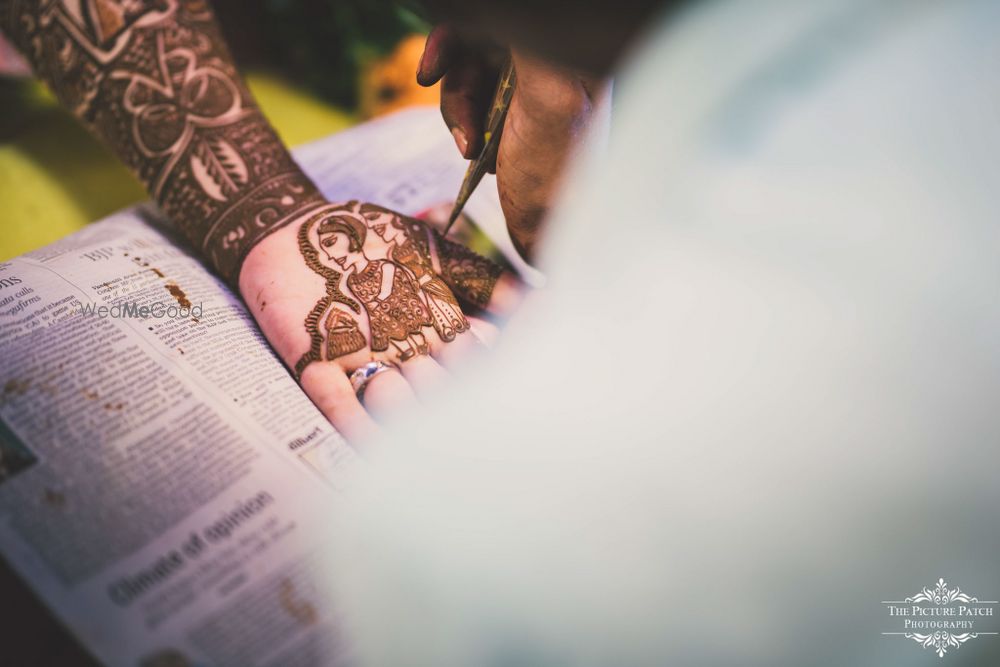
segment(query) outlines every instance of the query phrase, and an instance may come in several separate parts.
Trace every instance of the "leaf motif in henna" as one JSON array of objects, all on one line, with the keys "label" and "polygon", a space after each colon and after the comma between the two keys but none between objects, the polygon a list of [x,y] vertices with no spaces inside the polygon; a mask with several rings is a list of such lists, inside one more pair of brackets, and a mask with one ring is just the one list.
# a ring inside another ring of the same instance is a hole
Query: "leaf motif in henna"
[{"label": "leaf motif in henna", "polygon": [[238,192],[240,188],[248,182],[247,166],[234,147],[222,138],[215,138],[208,141],[200,141],[191,156],[191,164],[193,175],[207,195],[219,201],[225,201]]}]

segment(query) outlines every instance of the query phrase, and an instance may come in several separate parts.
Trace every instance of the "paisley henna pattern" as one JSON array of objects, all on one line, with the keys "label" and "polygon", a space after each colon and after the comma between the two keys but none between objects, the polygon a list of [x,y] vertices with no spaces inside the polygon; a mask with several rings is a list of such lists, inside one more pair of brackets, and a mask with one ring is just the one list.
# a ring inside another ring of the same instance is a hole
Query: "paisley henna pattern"
[{"label": "paisley henna pattern", "polygon": [[208,4],[199,0],[0,0],[0,27],[28,57],[39,76],[49,83],[61,101],[114,149],[125,164],[133,170],[168,216],[228,281],[235,282],[243,258],[261,238],[323,202],[311,181],[299,170],[255,104],[237,72]]}]

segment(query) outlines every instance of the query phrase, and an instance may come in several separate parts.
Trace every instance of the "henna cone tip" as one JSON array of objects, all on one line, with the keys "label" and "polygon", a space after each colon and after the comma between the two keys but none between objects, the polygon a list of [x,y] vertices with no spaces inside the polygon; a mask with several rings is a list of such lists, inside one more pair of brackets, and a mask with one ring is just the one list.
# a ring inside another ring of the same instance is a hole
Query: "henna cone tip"
[{"label": "henna cone tip", "polygon": [[461,213],[463,206],[461,201],[457,201],[449,216],[448,221],[443,230],[442,235],[446,237]]}]

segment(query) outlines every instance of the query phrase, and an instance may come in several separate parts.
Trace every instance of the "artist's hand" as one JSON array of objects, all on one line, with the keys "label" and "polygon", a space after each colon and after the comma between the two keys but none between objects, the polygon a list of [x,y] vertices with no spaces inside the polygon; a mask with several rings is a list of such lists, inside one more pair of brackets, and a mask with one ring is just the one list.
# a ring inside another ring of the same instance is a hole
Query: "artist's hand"
[{"label": "artist's hand", "polygon": [[[264,239],[249,253],[239,276],[240,291],[268,340],[299,379],[306,393],[346,438],[355,442],[373,435],[378,417],[416,405],[422,395],[448,378],[449,371],[496,333],[491,325],[464,312],[504,312],[516,297],[516,280],[497,265],[434,233],[426,224],[373,205],[352,202],[315,209]],[[371,377],[360,402],[349,380],[350,373],[372,361],[381,361],[394,367]]]},{"label": "artist's hand", "polygon": [[[528,56],[514,50],[511,54],[514,63],[517,81],[502,137],[495,169],[501,201],[513,242],[526,259],[531,259],[549,207],[556,192],[568,157],[591,119],[600,82]],[[441,98],[442,114],[463,156],[468,159],[476,157],[483,147],[484,122],[489,110],[500,69],[506,54],[469,46],[449,26],[437,26],[429,36],[417,75],[418,83],[431,85],[443,78]]]}]

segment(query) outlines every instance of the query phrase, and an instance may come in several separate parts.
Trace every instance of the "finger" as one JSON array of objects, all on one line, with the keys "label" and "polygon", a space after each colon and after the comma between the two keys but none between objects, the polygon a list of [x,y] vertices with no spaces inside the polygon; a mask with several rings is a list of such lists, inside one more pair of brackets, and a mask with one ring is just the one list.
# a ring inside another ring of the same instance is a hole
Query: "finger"
[{"label": "finger", "polygon": [[[414,357],[400,364],[400,371],[413,388],[417,395],[422,397],[426,396],[448,382],[450,375],[441,365],[430,356],[423,354]],[[447,343],[440,347],[449,347],[452,343]]]},{"label": "finger", "polygon": [[490,348],[494,346],[499,337],[500,330],[498,326],[481,318],[473,317],[467,317],[470,323],[470,334],[477,338],[482,348]]},{"label": "finger", "polygon": [[495,316],[505,318],[512,314],[518,307],[524,299],[525,287],[515,275],[508,271],[504,271],[498,279],[490,296],[490,300],[486,306],[486,311]]},{"label": "finger", "polygon": [[419,85],[426,87],[432,86],[444,76],[459,55],[461,48],[460,41],[454,29],[444,23],[434,27],[428,35],[417,71],[417,81]]},{"label": "finger", "polygon": [[364,389],[362,399],[364,406],[377,421],[383,422],[390,417],[420,407],[416,395],[407,380],[396,369],[382,371],[371,377]]},{"label": "finger", "polygon": [[[471,250],[467,247],[438,233],[431,234],[432,241],[431,258],[434,270],[462,303],[467,312],[486,312],[495,317],[506,318],[520,304],[525,286],[511,271],[502,269],[494,262]],[[488,287],[489,282],[499,273],[492,287]]]},{"label": "finger", "polygon": [[338,365],[330,363],[312,363],[304,370],[301,377],[301,386],[313,402],[331,423],[348,441],[355,443],[370,439],[378,435],[378,426],[360,403],[345,373]]},{"label": "finger", "polygon": [[467,159],[473,159],[482,149],[485,118],[488,112],[496,82],[496,71],[486,65],[481,58],[470,56],[453,65],[444,78],[441,93],[441,112],[446,124],[451,131],[461,154]]},{"label": "finger", "polygon": [[[432,353],[435,360],[439,362],[444,369],[453,370],[459,370],[463,363],[467,363],[470,359],[488,348],[478,334],[470,330],[456,336],[454,340],[446,344],[438,346]],[[468,318],[472,327],[472,318]],[[483,324],[480,319],[478,324]]]}]

